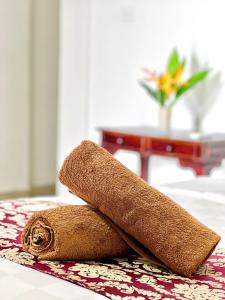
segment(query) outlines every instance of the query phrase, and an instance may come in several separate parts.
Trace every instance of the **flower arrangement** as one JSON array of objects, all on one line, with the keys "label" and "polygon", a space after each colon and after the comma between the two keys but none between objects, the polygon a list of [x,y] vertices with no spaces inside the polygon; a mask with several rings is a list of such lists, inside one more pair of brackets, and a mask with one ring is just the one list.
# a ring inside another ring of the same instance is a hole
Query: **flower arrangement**
[{"label": "flower arrangement", "polygon": [[208,75],[209,71],[205,70],[198,72],[192,75],[189,79],[185,80],[182,79],[185,68],[185,64],[186,62],[185,57],[181,59],[176,49],[174,49],[170,55],[168,60],[167,67],[165,73],[161,74],[156,74],[156,72],[151,71],[146,68],[143,71],[148,75],[144,80],[140,81],[140,84],[151,97],[162,107],[172,107],[181,97],[184,94],[196,85],[201,81]]}]

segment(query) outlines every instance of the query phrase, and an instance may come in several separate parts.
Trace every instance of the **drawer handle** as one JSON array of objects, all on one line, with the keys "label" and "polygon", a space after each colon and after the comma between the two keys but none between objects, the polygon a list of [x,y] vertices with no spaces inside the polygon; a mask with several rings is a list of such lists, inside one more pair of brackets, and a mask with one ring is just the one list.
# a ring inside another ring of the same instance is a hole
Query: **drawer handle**
[{"label": "drawer handle", "polygon": [[173,152],[174,151],[174,147],[171,145],[166,145],[166,151],[169,152]]},{"label": "drawer handle", "polygon": [[116,139],[116,143],[120,145],[122,145],[124,141],[124,139],[120,137]]}]

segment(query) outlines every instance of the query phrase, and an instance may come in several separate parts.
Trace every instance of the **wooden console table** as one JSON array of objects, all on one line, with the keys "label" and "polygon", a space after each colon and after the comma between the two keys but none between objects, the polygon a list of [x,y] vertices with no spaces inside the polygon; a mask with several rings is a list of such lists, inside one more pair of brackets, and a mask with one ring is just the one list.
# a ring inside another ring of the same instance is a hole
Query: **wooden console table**
[{"label": "wooden console table", "polygon": [[156,155],[170,157],[174,157],[178,159],[182,167],[187,167],[192,168],[197,176],[208,175],[213,168],[220,166],[222,161],[225,157],[225,134],[208,134],[196,139],[191,138],[189,132],[180,130],[172,131],[168,134],[163,133],[158,129],[151,127],[120,127],[116,128],[100,128],[102,135],[102,146],[113,154],[120,149],[139,152],[140,154],[141,168],[141,176],[144,180],[148,180],[148,163],[151,155]]}]

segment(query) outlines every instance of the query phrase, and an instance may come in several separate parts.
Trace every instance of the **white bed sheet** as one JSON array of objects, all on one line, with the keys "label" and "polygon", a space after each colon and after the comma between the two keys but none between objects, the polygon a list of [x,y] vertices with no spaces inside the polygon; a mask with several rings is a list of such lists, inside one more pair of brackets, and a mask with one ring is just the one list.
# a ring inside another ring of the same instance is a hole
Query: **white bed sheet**
[{"label": "white bed sheet", "polygon": [[182,206],[189,212],[203,223],[220,234],[222,238],[217,247],[225,247],[225,179],[214,179],[207,177],[199,177],[199,178],[189,181],[182,182],[174,184],[170,184],[160,187],[160,190],[169,196],[175,201],[179,203]]},{"label": "white bed sheet", "polygon": [[[0,259],[0,291],[1,299],[8,300],[57,300],[61,299],[66,300],[101,300],[106,299],[105,297],[71,283],[43,273],[27,268],[4,259]],[[214,183],[209,179],[196,180],[185,183],[179,183],[162,187],[159,189],[167,194],[179,203],[200,220],[216,231],[222,236],[222,240],[218,246],[225,247],[225,192],[224,181],[220,182],[214,180]],[[75,199],[73,195],[69,195],[64,197],[48,197],[36,198],[40,200],[57,201],[70,204],[83,204],[82,200],[78,198]]]}]

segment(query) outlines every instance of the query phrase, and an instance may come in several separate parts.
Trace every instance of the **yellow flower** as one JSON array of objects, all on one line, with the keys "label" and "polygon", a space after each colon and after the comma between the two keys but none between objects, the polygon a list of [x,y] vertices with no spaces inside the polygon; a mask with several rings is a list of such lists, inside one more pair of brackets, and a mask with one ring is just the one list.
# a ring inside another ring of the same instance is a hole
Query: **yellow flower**
[{"label": "yellow flower", "polygon": [[168,72],[160,76],[158,80],[157,81],[158,88],[162,91],[168,96],[174,92],[175,91],[174,87],[173,78]]},{"label": "yellow flower", "polygon": [[168,96],[177,91],[177,88],[181,85],[187,86],[187,82],[182,82],[183,69],[183,65],[180,64],[178,67],[176,74],[173,76],[168,72],[160,76],[157,82],[158,86],[158,88],[162,91]]},{"label": "yellow flower", "polygon": [[173,78],[173,83],[176,84],[181,82],[181,78],[183,74],[183,65],[180,64],[177,69],[177,71],[174,77]]},{"label": "yellow flower", "polygon": [[165,96],[170,96],[171,94],[176,92],[179,86],[180,87],[182,85],[186,86],[187,84],[187,82],[182,82],[182,77],[184,69],[182,64],[181,63],[178,67],[176,72],[175,75],[171,75],[168,71],[165,73],[159,76],[156,75],[156,72],[150,70],[146,68],[143,69],[143,71],[147,74],[147,78],[144,79],[147,81],[154,81],[158,87],[159,90],[165,93]]}]

